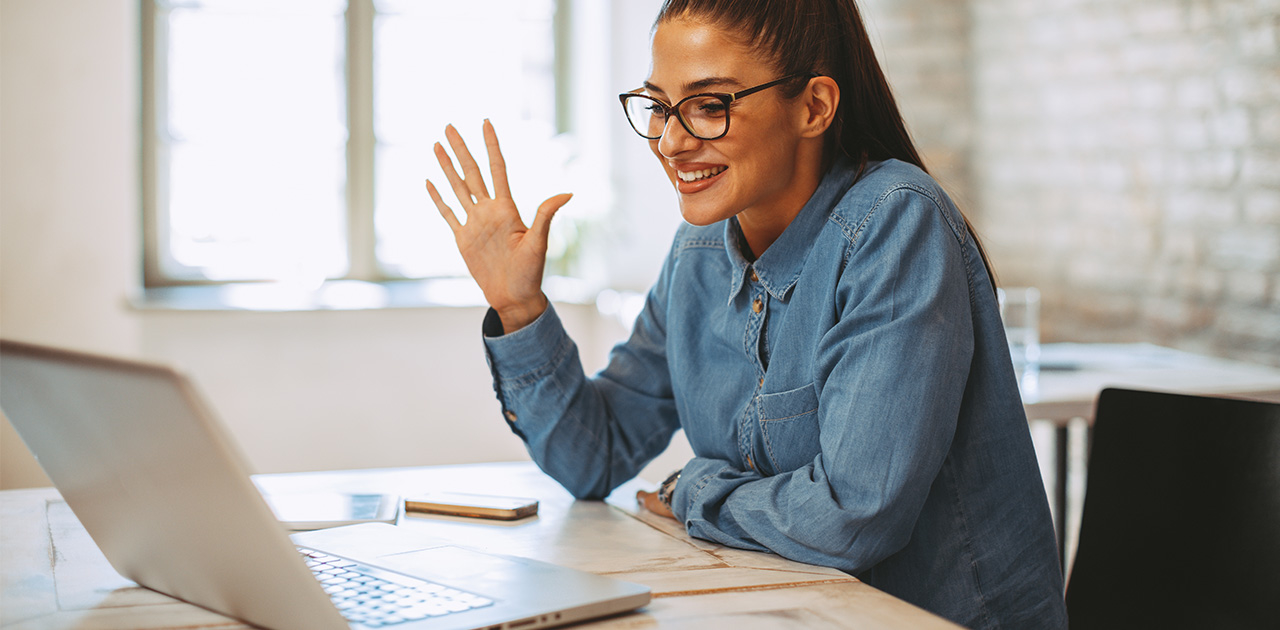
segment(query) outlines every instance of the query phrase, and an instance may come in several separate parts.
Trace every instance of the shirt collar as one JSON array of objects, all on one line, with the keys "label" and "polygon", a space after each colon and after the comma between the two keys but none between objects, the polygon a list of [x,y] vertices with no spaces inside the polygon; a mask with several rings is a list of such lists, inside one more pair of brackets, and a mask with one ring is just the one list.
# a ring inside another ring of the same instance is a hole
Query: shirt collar
[{"label": "shirt collar", "polygon": [[841,157],[826,174],[809,200],[780,236],[753,264],[743,254],[747,246],[735,216],[725,222],[724,244],[735,275],[730,280],[729,303],[740,292],[751,269],[755,271],[760,283],[774,299],[785,300],[798,279],[818,234],[838,200],[852,185],[855,172],[846,158]]}]

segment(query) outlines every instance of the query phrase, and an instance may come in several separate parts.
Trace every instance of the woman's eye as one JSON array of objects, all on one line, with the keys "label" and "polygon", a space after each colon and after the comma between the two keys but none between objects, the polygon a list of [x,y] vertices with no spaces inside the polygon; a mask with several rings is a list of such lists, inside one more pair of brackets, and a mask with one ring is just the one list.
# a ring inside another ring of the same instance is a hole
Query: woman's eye
[{"label": "woman's eye", "polygon": [[721,115],[726,111],[726,107],[721,101],[710,101],[699,104],[698,109],[699,114],[704,115]]}]

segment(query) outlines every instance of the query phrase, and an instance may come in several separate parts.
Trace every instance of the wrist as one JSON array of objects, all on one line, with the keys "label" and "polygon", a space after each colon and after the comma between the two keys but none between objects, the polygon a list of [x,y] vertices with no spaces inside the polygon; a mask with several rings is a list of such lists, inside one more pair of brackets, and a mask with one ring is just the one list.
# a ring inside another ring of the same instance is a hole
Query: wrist
[{"label": "wrist", "polygon": [[536,320],[547,310],[549,303],[544,294],[539,294],[539,299],[532,302],[503,307],[494,307],[502,324],[504,334],[509,334],[528,326]]},{"label": "wrist", "polygon": [[679,469],[670,474],[662,483],[657,492],[658,500],[670,510],[671,504],[675,489],[681,475],[683,469]]}]

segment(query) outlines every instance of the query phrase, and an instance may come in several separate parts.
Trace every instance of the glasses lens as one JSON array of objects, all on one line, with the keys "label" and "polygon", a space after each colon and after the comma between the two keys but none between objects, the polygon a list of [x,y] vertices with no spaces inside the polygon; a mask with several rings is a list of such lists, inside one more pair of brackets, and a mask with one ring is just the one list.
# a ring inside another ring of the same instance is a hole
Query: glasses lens
[{"label": "glasses lens", "polygon": [[679,113],[692,130],[694,136],[703,139],[714,139],[724,135],[726,131],[728,122],[728,108],[723,99],[715,96],[699,96],[688,99],[680,104]]},{"label": "glasses lens", "polygon": [[655,139],[661,137],[666,123],[666,107],[658,101],[643,95],[631,95],[625,102],[625,111],[631,125],[638,134],[650,139]]}]

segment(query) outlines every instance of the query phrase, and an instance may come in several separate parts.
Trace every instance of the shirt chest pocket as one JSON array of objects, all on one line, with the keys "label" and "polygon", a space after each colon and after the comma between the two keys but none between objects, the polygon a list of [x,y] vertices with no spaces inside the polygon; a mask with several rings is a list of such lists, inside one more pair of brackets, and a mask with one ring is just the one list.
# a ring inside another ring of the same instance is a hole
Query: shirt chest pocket
[{"label": "shirt chest pocket", "polygon": [[784,392],[762,395],[760,399],[761,422],[760,427],[763,444],[774,474],[792,471],[812,462],[820,451],[818,419],[818,399],[813,383]]}]

